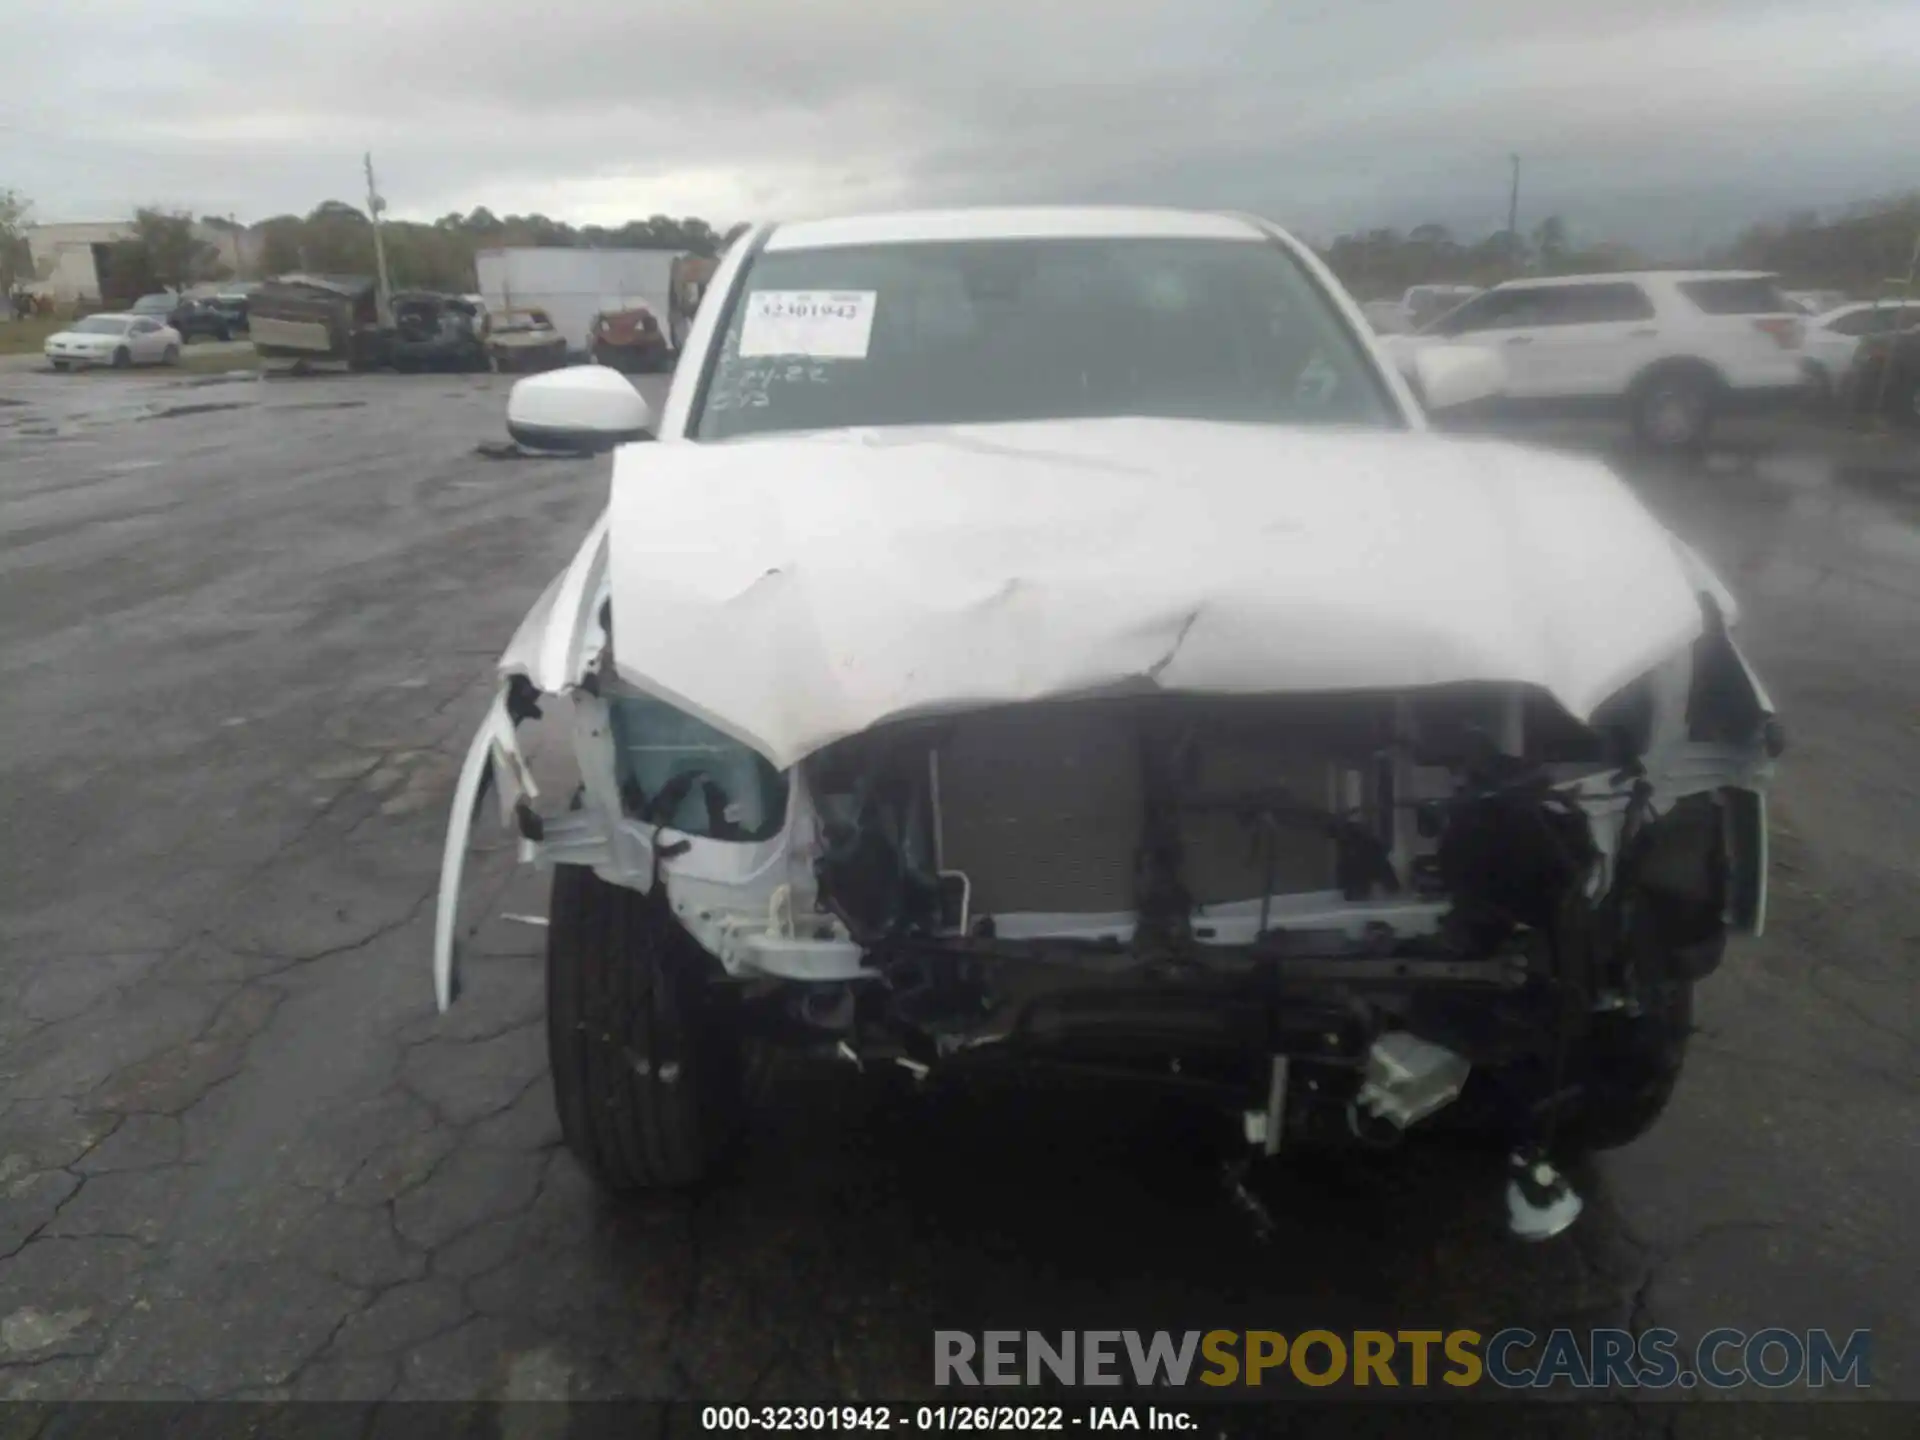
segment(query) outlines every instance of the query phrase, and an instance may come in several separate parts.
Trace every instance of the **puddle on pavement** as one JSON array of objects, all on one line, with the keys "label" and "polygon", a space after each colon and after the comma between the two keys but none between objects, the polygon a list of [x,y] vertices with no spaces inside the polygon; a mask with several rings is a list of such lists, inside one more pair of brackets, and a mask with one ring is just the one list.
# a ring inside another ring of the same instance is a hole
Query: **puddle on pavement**
[{"label": "puddle on pavement", "polygon": [[250,408],[251,402],[235,401],[231,402],[210,402],[176,405],[152,411],[138,418],[152,420],[181,417]]},{"label": "puddle on pavement", "polygon": [[1798,569],[1808,567],[1825,577],[1836,578],[1851,574],[1878,587],[1920,601],[1920,578],[1912,574],[1920,562],[1920,458],[1895,453],[1873,459],[1841,459],[1802,453],[1761,457],[1746,473],[1777,492],[1783,522],[1760,556]]},{"label": "puddle on pavement", "polygon": [[169,388],[190,388],[195,389],[222,385],[258,383],[258,372],[237,371],[232,373],[193,377],[172,382]]},{"label": "puddle on pavement", "polygon": [[596,457],[584,452],[564,451],[541,451],[524,448],[512,441],[486,441],[476,445],[471,452],[475,455],[492,460],[584,460]]}]

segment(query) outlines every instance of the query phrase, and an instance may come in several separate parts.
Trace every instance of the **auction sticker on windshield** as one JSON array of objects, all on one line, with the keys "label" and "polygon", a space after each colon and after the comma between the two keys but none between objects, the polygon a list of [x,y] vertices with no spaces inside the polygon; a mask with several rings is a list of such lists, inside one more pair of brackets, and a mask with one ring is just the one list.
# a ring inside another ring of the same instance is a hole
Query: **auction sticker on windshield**
[{"label": "auction sticker on windshield", "polygon": [[792,356],[851,359],[867,357],[876,301],[875,291],[758,291],[749,294],[738,349],[741,357]]}]

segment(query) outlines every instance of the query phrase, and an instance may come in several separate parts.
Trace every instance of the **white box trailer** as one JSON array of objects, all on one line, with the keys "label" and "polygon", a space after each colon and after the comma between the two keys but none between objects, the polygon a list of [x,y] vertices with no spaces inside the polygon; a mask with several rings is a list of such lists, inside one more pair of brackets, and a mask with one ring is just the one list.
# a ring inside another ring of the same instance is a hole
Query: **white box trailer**
[{"label": "white box trailer", "polygon": [[677,251],[551,247],[510,247],[480,250],[475,257],[479,290],[491,310],[535,306],[543,309],[573,350],[587,350],[592,318],[599,313],[645,304],[666,328],[670,309],[672,263]]}]

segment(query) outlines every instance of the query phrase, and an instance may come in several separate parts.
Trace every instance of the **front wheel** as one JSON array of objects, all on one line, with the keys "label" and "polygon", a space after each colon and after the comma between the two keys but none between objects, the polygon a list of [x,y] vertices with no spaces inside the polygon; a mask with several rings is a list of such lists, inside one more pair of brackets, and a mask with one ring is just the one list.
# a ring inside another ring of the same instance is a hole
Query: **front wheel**
[{"label": "front wheel", "polygon": [[1689,368],[1677,368],[1653,375],[1640,385],[1633,399],[1631,420],[1636,438],[1647,447],[1669,453],[1696,451],[1704,448],[1712,428],[1717,392],[1711,375]]},{"label": "front wheel", "polygon": [[1638,1014],[1614,1012],[1594,1016],[1573,1077],[1583,1092],[1577,1107],[1561,1124],[1558,1138],[1574,1152],[1619,1148],[1641,1137],[1660,1119],[1678,1085],[1693,1024],[1693,983],[1678,979],[1666,979],[1645,989]]},{"label": "front wheel", "polygon": [[1902,377],[1896,377],[1889,388],[1888,406],[1891,418],[1896,423],[1908,428],[1920,428],[1920,370]]},{"label": "front wheel", "polygon": [[129,349],[122,347],[114,351],[112,358],[112,367],[116,369],[122,369],[130,367],[132,363],[132,357]]},{"label": "front wheel", "polygon": [[168,345],[163,353],[162,362],[164,366],[174,366],[178,364],[180,357],[179,347],[175,345]]},{"label": "front wheel", "polygon": [[702,1178],[735,1131],[743,1106],[745,1055],[729,993],[707,980],[712,962],[673,919],[660,889],[647,896],[608,883],[584,866],[557,866],[552,883],[547,961],[549,1059],[563,1138],[577,1159],[608,1189],[619,1192],[692,1185]]}]

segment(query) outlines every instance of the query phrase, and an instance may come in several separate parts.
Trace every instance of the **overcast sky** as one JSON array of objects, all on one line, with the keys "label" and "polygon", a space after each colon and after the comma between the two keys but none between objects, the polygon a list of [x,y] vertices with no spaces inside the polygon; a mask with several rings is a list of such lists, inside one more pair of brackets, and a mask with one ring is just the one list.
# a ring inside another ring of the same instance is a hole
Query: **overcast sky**
[{"label": "overcast sky", "polygon": [[1509,151],[1522,152],[1522,225],[1559,211],[1583,240],[1611,236],[1669,248],[1714,241],[1754,216],[1920,187],[1920,0],[886,0],[51,0],[23,14],[0,54],[0,184],[26,192],[41,220],[111,219],[147,202],[251,219],[363,195],[359,155],[371,147],[393,215],[418,219],[475,206],[605,224],[659,212],[714,220],[989,200],[1140,201],[1259,210],[1316,239],[1356,226],[1439,220],[1473,236],[1505,223]]}]

